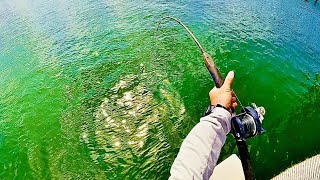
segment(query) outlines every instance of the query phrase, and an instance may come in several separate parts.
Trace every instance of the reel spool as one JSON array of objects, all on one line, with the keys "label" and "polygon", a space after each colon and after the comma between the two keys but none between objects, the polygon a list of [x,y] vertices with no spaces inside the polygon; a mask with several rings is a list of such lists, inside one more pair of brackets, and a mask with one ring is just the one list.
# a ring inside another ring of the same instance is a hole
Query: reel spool
[{"label": "reel spool", "polygon": [[264,118],[263,116],[265,115],[265,111],[264,107],[258,107],[253,102],[252,107],[248,106],[242,109],[241,114],[234,116],[231,120],[231,131],[233,135],[236,140],[250,138],[266,132],[262,127],[262,122]]}]

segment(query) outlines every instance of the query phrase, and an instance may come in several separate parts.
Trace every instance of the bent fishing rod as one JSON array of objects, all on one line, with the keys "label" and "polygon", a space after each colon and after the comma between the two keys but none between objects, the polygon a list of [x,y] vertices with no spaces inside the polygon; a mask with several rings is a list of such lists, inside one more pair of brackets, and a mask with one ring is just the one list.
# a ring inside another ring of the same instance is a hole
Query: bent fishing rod
[{"label": "bent fishing rod", "polygon": [[[235,93],[234,93],[237,100],[242,108],[241,113],[237,115],[233,112],[233,116],[231,120],[231,131],[236,141],[237,146],[239,153],[245,177],[246,180],[251,180],[255,179],[253,170],[251,164],[250,153],[249,155],[248,147],[246,141],[247,138],[251,138],[257,135],[264,133],[266,131],[262,127],[262,122],[264,118],[265,113],[265,109],[262,107],[257,107],[253,102],[251,106],[244,107],[239,99]],[[172,20],[176,22],[182,26],[186,30],[198,47],[203,57],[204,62],[214,82],[216,87],[219,88],[224,84],[224,80],[218,68],[213,60],[210,55],[206,52],[197,39],[188,27],[178,19],[170,16],[165,16],[167,17],[162,18],[158,25],[158,30],[161,23],[165,20]]]}]

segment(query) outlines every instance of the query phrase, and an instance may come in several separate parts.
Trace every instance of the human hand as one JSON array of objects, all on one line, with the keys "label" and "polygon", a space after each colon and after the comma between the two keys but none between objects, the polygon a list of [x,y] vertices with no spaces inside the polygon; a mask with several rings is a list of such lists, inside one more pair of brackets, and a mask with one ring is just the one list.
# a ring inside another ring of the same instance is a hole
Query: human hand
[{"label": "human hand", "polygon": [[231,108],[234,109],[237,107],[236,99],[235,95],[231,89],[231,86],[234,79],[234,72],[232,71],[230,71],[225,79],[224,84],[219,88],[214,87],[209,93],[210,101],[211,101],[211,105],[215,105],[219,104],[227,108],[227,110],[231,111]]}]

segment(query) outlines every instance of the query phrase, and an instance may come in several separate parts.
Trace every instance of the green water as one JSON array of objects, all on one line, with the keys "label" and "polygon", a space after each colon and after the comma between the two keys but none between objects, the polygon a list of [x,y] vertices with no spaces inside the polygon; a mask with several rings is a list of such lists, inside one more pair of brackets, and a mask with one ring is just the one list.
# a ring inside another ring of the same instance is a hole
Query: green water
[{"label": "green water", "polygon": [[[248,141],[255,173],[258,179],[269,179],[291,165],[320,152],[320,137],[318,133],[320,123],[320,76],[320,5],[310,1],[277,1],[263,2],[251,0],[239,1],[157,1],[79,1],[13,1],[1,0],[0,8],[0,179],[48,179],[55,178],[92,179],[168,179],[170,167],[179,149],[181,143],[191,129],[199,120],[208,104],[208,93],[213,84],[194,43],[180,27],[173,23],[165,22],[155,38],[157,23],[162,16],[171,15],[179,18],[188,25],[205,48],[212,55],[224,75],[230,70],[235,70],[236,76],[234,88],[244,105],[254,102],[265,107],[267,112],[264,123],[267,133]],[[221,160],[237,152],[234,140],[229,136],[221,154]]]}]

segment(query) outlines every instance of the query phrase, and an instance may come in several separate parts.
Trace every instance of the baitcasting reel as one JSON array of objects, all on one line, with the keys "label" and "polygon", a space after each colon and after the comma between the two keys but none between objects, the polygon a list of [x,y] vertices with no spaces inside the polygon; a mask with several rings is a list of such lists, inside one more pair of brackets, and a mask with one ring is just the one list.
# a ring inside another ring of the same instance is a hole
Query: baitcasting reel
[{"label": "baitcasting reel", "polygon": [[252,103],[252,107],[248,106],[242,109],[241,114],[239,114],[231,119],[231,131],[233,135],[236,140],[242,140],[253,137],[262,133],[266,132],[262,127],[262,122],[264,118],[263,116],[265,115],[265,111],[264,107],[257,107],[255,103]]}]

